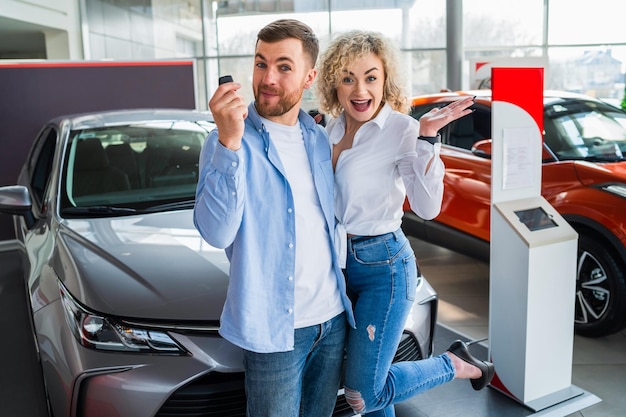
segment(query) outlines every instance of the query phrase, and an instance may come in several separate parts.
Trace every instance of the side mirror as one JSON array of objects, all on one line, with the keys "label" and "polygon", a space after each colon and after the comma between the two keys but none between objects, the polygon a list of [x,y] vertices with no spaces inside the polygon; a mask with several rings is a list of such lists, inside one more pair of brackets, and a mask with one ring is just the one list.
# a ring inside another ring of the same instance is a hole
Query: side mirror
[{"label": "side mirror", "polygon": [[24,215],[30,211],[32,207],[32,201],[27,187],[15,185],[17,186],[10,186],[0,187],[0,212],[17,215]]},{"label": "side mirror", "polygon": [[485,139],[475,142],[470,151],[475,155],[482,158],[491,159],[492,145],[492,139]]}]

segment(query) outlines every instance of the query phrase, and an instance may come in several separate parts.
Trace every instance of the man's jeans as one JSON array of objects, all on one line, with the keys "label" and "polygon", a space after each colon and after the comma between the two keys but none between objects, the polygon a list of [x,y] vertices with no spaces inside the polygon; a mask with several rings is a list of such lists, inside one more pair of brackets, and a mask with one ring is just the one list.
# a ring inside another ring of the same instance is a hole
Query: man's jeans
[{"label": "man's jeans", "polygon": [[340,387],[341,374],[344,356],[346,325],[345,312],[324,323],[295,330],[295,345],[293,351],[273,353],[259,353],[244,351],[244,356],[246,375],[247,417],[331,417],[335,405],[337,393]]},{"label": "man's jeans", "polygon": [[368,416],[385,417],[395,416],[393,404],[403,401],[417,394],[453,379],[454,369],[447,354],[418,361],[392,363],[403,331],[406,319],[414,301],[417,283],[417,266],[414,253],[407,238],[400,230],[376,237],[355,237],[348,239],[348,258],[345,272],[349,294],[353,300],[357,329],[349,329],[348,336],[345,382],[346,398],[356,413]]}]

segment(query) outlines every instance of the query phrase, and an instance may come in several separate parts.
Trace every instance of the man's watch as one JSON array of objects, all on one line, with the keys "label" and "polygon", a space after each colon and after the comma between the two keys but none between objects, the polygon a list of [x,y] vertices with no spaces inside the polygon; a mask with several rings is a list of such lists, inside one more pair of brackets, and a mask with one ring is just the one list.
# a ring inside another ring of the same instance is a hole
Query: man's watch
[{"label": "man's watch", "polygon": [[436,136],[418,136],[418,139],[426,141],[433,145],[436,143],[442,142],[441,141],[441,137],[439,134]]}]

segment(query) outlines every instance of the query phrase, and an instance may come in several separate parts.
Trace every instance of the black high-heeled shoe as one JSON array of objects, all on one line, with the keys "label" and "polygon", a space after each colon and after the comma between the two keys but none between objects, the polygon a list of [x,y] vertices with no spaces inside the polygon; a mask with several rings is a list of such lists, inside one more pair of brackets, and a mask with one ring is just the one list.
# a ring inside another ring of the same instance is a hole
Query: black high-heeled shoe
[{"label": "black high-heeled shoe", "polygon": [[480,360],[476,358],[470,353],[466,343],[460,340],[455,340],[447,350],[466,362],[479,368],[481,372],[481,378],[469,379],[474,390],[480,390],[490,383],[495,373],[494,365],[490,362]]}]

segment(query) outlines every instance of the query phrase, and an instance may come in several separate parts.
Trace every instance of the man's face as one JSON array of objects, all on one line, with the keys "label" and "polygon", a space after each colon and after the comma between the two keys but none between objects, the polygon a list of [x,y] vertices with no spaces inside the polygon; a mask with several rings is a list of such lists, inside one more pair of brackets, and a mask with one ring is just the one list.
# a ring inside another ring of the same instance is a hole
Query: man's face
[{"label": "man's face", "polygon": [[258,40],[256,47],[253,76],[253,88],[257,111],[261,116],[278,123],[292,125],[296,123],[300,104],[304,89],[310,88],[315,78],[316,70],[312,68],[308,58],[303,51],[301,41],[296,39],[287,39],[281,41],[269,43]]}]

